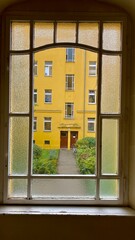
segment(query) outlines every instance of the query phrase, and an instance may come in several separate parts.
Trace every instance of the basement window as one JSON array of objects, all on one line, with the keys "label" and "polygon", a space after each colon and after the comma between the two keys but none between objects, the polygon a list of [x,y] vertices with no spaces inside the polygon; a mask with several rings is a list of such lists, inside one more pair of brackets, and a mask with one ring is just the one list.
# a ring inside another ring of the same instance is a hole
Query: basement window
[{"label": "basement window", "polygon": [[[56,204],[123,205],[127,196],[127,191],[124,187],[125,173],[125,169],[127,158],[127,154],[123,154],[126,149],[125,139],[126,133],[126,126],[123,117],[126,105],[123,97],[126,77],[125,71],[126,47],[123,40],[126,35],[125,30],[126,22],[123,18],[119,17],[112,18],[107,16],[104,18],[99,16],[91,20],[55,21],[43,19],[35,20],[34,16],[30,20],[19,17],[17,20],[12,17],[8,18],[8,23],[7,28],[9,32],[8,42],[6,51],[9,62],[7,76],[9,89],[7,89],[6,96],[9,94],[9,102],[5,101],[6,106],[9,111],[5,118],[5,124],[8,118],[8,129],[6,133],[6,148],[8,153],[8,159],[6,159],[5,170],[4,202],[9,204],[13,203],[36,204]],[[72,154],[76,160],[78,170],[74,171],[62,172],[56,167],[59,162],[58,160],[64,152],[66,153],[63,158],[70,165],[71,159],[68,154]],[[48,172],[40,172],[35,174],[33,170],[39,160],[40,167],[50,168]],[[65,76],[70,77],[72,81],[66,80],[66,90],[70,88],[75,91],[65,91]],[[34,105],[35,97],[34,88],[38,93],[38,104]],[[38,76],[35,69],[33,74],[33,68],[38,61]],[[88,104],[88,95],[89,89],[92,89],[89,96],[89,103],[96,103],[94,104]],[[47,163],[43,162],[47,155]],[[75,90],[73,80],[75,75]],[[44,102],[50,102],[53,104],[44,104]],[[45,89],[52,89],[47,91],[45,96]],[[38,116],[38,130],[36,121]],[[53,90],[53,103],[51,98]],[[53,76],[52,73],[52,62],[53,64]],[[52,76],[49,79],[45,76]],[[35,146],[36,148],[36,158],[35,155]],[[96,93],[96,102],[94,98]]]}]

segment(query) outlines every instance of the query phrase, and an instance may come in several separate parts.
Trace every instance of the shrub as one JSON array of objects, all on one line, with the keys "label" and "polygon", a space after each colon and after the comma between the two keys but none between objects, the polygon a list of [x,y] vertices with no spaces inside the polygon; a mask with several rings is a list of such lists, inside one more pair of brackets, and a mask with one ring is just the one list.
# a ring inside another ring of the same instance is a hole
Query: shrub
[{"label": "shrub", "polygon": [[39,146],[34,144],[33,147],[33,158],[35,159],[39,159],[40,158],[42,154],[42,150]]}]

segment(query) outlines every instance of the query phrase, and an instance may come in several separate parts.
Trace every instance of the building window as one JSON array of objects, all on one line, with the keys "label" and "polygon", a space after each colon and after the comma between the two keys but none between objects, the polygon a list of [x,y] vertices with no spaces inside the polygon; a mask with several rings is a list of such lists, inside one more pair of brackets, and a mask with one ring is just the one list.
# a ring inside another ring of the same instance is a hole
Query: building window
[{"label": "building window", "polygon": [[34,104],[37,104],[37,89],[34,89]]},{"label": "building window", "polygon": [[96,94],[95,90],[89,90],[88,103],[91,104],[95,104],[96,102]]},{"label": "building window", "polygon": [[34,131],[37,131],[37,117],[34,117],[33,128]]},{"label": "building window", "polygon": [[97,62],[95,61],[90,61],[89,64],[89,76],[96,76],[97,74]]},{"label": "building window", "polygon": [[50,140],[45,140],[44,143],[46,145],[50,145]]},{"label": "building window", "polygon": [[52,121],[51,117],[45,117],[44,120],[44,131],[51,131],[51,127]]},{"label": "building window", "polygon": [[37,76],[38,74],[38,62],[34,60],[34,64],[33,68],[34,76]]},{"label": "building window", "polygon": [[74,103],[65,103],[65,118],[71,119],[72,117],[73,119],[74,113]]},{"label": "building window", "polygon": [[33,140],[33,144],[36,144],[35,140]]},{"label": "building window", "polygon": [[75,60],[75,49],[73,48],[67,48],[66,51],[66,62],[74,62]]},{"label": "building window", "polygon": [[88,131],[91,132],[95,132],[95,118],[88,118]]},{"label": "building window", "polygon": [[52,101],[52,90],[46,89],[45,92],[45,103],[51,103]]},{"label": "building window", "polygon": [[66,90],[74,90],[74,75],[72,74],[66,74]]},{"label": "building window", "polygon": [[45,61],[45,76],[52,76],[52,61]]}]

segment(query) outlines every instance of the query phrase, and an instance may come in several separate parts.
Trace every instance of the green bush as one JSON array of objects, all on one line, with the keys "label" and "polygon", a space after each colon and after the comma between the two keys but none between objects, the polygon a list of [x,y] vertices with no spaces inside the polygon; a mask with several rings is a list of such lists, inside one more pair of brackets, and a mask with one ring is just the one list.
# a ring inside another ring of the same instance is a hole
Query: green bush
[{"label": "green bush", "polygon": [[42,154],[42,150],[39,146],[34,144],[33,147],[33,158],[35,159],[39,159],[40,158]]},{"label": "green bush", "polygon": [[96,143],[94,138],[90,138],[86,137],[88,138],[84,138],[77,141],[76,146],[76,158],[77,164],[80,170],[80,173],[83,174],[94,174],[95,172],[96,153],[95,143],[96,145]]}]

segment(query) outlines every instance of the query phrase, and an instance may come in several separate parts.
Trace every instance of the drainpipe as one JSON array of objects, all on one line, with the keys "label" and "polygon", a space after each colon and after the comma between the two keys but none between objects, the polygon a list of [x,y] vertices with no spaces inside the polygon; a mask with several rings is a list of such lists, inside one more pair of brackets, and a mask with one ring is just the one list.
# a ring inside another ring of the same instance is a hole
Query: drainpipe
[{"label": "drainpipe", "polygon": [[83,106],[83,137],[85,137],[85,120],[86,122],[85,117],[85,112],[86,108],[85,110],[86,105],[85,100],[86,102],[86,50],[84,50],[84,91]]}]

